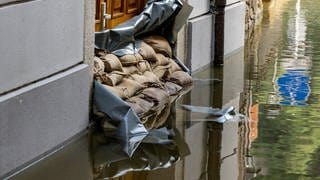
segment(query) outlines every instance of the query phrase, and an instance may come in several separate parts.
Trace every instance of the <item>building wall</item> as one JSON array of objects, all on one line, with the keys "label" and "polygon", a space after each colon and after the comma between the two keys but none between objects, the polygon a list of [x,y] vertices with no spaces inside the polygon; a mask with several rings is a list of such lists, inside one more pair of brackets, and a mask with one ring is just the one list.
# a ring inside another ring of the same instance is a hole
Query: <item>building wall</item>
[{"label": "building wall", "polygon": [[213,3],[215,7],[215,11],[213,14],[210,9],[210,0],[187,0],[185,1],[194,7],[193,11],[190,16],[187,24],[182,31],[180,31],[178,38],[178,45],[177,49],[178,57],[183,60],[191,70],[192,72],[196,72],[200,71],[210,64],[223,64],[225,59],[232,54],[240,50],[244,47],[245,25],[245,2],[241,0],[231,0],[227,1],[223,0],[218,0]]},{"label": "building wall", "polygon": [[89,102],[91,81],[89,65],[93,57],[93,50],[94,4],[88,0],[66,0],[62,1],[48,0],[27,0],[23,1],[1,0],[0,5],[0,59],[0,173],[0,177],[14,170],[55,148],[87,127],[89,120]]}]

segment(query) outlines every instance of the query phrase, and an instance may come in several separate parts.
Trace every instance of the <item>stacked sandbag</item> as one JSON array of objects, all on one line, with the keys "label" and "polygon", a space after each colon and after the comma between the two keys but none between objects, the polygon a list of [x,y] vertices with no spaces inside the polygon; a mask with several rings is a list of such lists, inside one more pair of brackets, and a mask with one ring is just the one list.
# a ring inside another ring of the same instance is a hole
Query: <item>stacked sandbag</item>
[{"label": "stacked sandbag", "polygon": [[170,98],[176,95],[185,87],[193,83],[190,75],[182,70],[178,64],[172,59],[172,50],[167,40],[161,36],[153,35],[143,38],[139,51],[135,54],[129,54],[119,57],[110,53],[96,52],[96,55],[94,59],[94,76],[96,80],[102,83],[105,87],[128,103],[133,109],[148,129],[159,127],[164,123],[169,114],[170,110],[169,111]]}]

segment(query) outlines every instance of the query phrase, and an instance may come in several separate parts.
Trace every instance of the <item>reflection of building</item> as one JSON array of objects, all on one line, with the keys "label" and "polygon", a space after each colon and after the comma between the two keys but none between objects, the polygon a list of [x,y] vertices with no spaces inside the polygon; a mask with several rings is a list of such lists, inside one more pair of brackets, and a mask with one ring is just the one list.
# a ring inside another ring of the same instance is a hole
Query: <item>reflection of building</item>
[{"label": "reflection of building", "polygon": [[250,142],[251,142],[255,140],[258,136],[258,129],[259,113],[259,104],[255,104],[251,106],[249,110],[250,110],[249,121],[250,119],[250,138],[249,136]]},{"label": "reflection of building", "polygon": [[306,47],[305,43],[306,37],[306,27],[304,15],[304,12],[301,12],[301,0],[297,0],[296,5],[296,14],[293,18],[288,20],[288,29],[287,33],[288,37],[288,49],[286,49],[282,52],[282,56],[280,60],[280,68],[286,70],[282,74],[278,76],[277,82],[279,95],[281,95],[280,104],[284,105],[288,105],[299,106],[307,105],[307,101],[311,90],[309,86],[310,77],[309,72],[311,68],[311,58],[306,55]]}]

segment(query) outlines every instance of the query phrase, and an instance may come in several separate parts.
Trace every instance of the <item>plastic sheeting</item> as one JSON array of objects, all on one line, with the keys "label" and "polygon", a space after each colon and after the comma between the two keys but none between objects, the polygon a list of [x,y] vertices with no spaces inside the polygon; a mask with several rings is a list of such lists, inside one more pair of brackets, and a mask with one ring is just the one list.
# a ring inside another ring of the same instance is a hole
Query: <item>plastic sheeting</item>
[{"label": "plastic sheeting", "polygon": [[121,142],[124,152],[131,156],[140,143],[146,136],[148,132],[143,125],[140,120],[129,105],[119,97],[115,95],[98,82],[95,82],[94,101],[97,108],[102,112],[106,114],[114,121],[118,124],[117,129],[116,136]]},{"label": "plastic sheeting", "polygon": [[92,151],[93,157],[94,179],[111,179],[125,174],[130,171],[138,171],[153,170],[161,168],[167,168],[171,166],[182,158],[191,153],[188,146],[180,134],[177,129],[171,129],[163,128],[161,129],[151,130],[150,133],[143,141],[131,157],[129,157],[120,150],[121,146],[116,142],[99,142],[93,143]]},{"label": "plastic sheeting", "polygon": [[[96,48],[105,50],[119,56],[127,54],[134,54],[140,47],[141,42],[138,37],[152,33],[164,36],[173,46],[178,32],[186,21],[192,10],[192,7],[185,3],[179,0],[148,0],[147,4],[142,13],[139,15],[126,22],[121,24],[113,29],[104,31],[95,34],[95,44]],[[131,157],[143,139],[147,136],[148,132],[140,120],[129,105],[106,88],[100,83],[96,81],[95,84],[94,97],[94,101],[97,109],[108,116],[117,124],[115,136],[121,141],[123,151]],[[188,72],[188,69],[180,61],[175,58],[176,62],[183,70]]]},{"label": "plastic sheeting", "polygon": [[176,40],[177,34],[183,25],[186,21],[192,10],[192,7],[185,3],[179,0],[148,0],[147,4],[144,9],[142,13],[128,21],[123,23],[112,29],[101,32],[95,33],[95,45],[97,49],[103,49],[113,53],[119,56],[126,54],[134,54],[140,47],[140,42],[135,40],[140,36],[145,35],[151,33],[157,34],[163,36],[173,45]]}]

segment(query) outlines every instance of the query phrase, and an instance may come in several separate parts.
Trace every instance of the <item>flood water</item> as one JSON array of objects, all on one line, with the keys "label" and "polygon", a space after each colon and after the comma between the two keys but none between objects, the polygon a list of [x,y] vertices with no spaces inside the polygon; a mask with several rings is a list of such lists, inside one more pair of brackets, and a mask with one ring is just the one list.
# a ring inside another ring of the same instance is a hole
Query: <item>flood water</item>
[{"label": "flood water", "polygon": [[[312,0],[276,0],[264,3],[264,16],[261,26],[257,27],[253,35],[247,40],[245,48],[239,50],[226,58],[224,67],[208,68],[194,75],[195,83],[190,91],[177,99],[171,108],[172,112],[165,125],[173,133],[161,138],[168,139],[170,143],[154,143],[142,142],[131,159],[125,155],[117,143],[110,139],[106,138],[106,131],[100,131],[94,128],[76,138],[60,150],[52,154],[13,176],[9,179],[75,179],[79,180],[96,179],[139,180],[229,180],[266,179],[270,180],[285,179],[291,180],[300,179],[320,179],[320,38],[319,31],[320,27],[319,12],[320,1]],[[233,114],[223,123],[216,123],[217,116],[208,113],[186,110],[183,105],[195,107],[204,107],[223,108],[234,107],[237,112],[243,114],[246,118]]]}]

